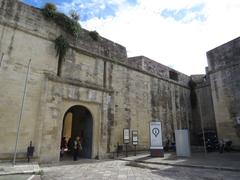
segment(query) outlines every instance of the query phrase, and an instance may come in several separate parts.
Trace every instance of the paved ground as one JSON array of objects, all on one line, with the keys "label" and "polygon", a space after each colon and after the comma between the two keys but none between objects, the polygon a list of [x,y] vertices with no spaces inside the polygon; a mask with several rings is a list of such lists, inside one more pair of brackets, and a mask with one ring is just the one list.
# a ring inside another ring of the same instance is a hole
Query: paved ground
[{"label": "paved ground", "polygon": [[203,153],[192,153],[192,156],[188,158],[179,157],[178,158],[174,152],[170,153],[166,153],[164,154],[164,158],[151,158],[149,154],[137,155],[138,156],[123,157],[120,159],[124,160],[141,162],[150,163],[155,163],[169,165],[182,166],[186,166],[214,168],[222,169],[227,170],[233,170],[240,171],[240,153],[238,152],[223,153],[221,154],[217,152],[207,153],[206,155]]},{"label": "paved ground", "polygon": [[0,180],[41,180],[41,179],[40,175],[9,175],[5,176],[0,176]]},{"label": "paved ground", "polygon": [[161,179],[168,180],[174,179],[183,180],[219,180],[223,179],[232,180],[240,180],[240,172],[225,171],[219,170],[214,170],[194,168],[181,167],[161,165],[155,165],[129,162],[118,160],[98,161],[94,161],[81,163],[80,159],[79,163],[69,164],[64,164],[56,166],[46,166],[42,167],[44,174],[42,177],[43,180],[66,180],[64,179],[72,180],[70,179],[79,180],[84,180],[88,179],[97,180],[105,179],[103,180],[118,180],[116,179],[125,180],[157,180]]},{"label": "paved ground", "polygon": [[41,172],[40,168],[37,162],[29,162],[31,163],[23,162],[18,162],[13,166],[14,165],[10,162],[6,162],[4,163],[0,163],[0,178],[2,174],[3,175],[25,174],[31,174],[35,173],[36,174]]},{"label": "paved ground", "polygon": [[[173,153],[165,153],[165,158],[153,158],[149,157],[149,154],[140,154],[136,156],[126,157],[128,158],[122,157],[122,160],[103,160],[81,159],[79,161],[73,162],[71,158],[54,164],[46,164],[39,167],[38,163],[30,163],[18,162],[15,167],[10,163],[0,163],[0,180],[41,180],[39,179],[48,180],[72,180],[70,179],[79,180],[92,179],[98,180],[105,179],[113,180],[117,179],[136,180],[147,180],[164,179],[168,180],[175,179],[186,180],[190,179],[203,180],[220,180],[225,179],[236,180],[240,180],[240,153],[233,152],[231,153],[226,153],[222,154],[216,153],[211,153],[206,156],[202,153],[193,153],[191,158],[179,158]],[[14,174],[22,173],[19,175],[14,175]],[[36,175],[30,175],[34,173]]]}]

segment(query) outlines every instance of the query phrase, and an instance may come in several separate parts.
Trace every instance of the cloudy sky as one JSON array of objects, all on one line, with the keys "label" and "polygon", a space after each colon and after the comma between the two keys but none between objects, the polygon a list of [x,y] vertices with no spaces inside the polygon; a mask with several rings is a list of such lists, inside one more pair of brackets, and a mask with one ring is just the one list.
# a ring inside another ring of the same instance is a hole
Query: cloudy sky
[{"label": "cloudy sky", "polygon": [[80,22],[81,26],[89,30],[96,30],[103,36],[126,47],[129,57],[143,55],[161,63],[171,67],[186,74],[199,74],[205,72],[205,66],[207,66],[206,51],[210,50],[239,36],[240,34],[240,0],[22,0],[26,3],[39,7],[43,7],[46,2],[51,2],[57,4],[58,10],[68,14],[70,10],[76,10],[80,15]]}]

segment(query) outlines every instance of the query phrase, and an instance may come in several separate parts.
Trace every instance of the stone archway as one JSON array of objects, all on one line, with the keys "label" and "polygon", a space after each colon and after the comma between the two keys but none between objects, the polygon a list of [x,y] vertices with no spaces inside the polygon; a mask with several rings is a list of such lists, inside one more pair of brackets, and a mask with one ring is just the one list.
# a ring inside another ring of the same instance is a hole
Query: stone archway
[{"label": "stone archway", "polygon": [[67,142],[72,140],[76,138],[78,136],[81,138],[82,150],[80,153],[80,157],[87,158],[91,158],[92,156],[92,152],[93,132],[93,118],[91,113],[86,107],[78,105],[77,105],[70,107],[65,113],[63,120],[62,137],[66,137]]}]

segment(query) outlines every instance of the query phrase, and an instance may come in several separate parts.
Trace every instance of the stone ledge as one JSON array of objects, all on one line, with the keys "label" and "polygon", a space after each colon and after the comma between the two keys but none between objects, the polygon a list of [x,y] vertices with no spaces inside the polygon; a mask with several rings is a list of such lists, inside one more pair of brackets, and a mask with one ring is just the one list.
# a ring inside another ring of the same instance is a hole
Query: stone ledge
[{"label": "stone ledge", "polygon": [[79,80],[68,79],[61,77],[56,76],[56,75],[45,72],[46,73],[44,73],[47,78],[52,81],[60,83],[72,85],[90,89],[106,92],[108,93],[112,93],[115,92],[111,89],[109,89],[102,87],[92,84],[91,84],[84,82],[83,82]]}]

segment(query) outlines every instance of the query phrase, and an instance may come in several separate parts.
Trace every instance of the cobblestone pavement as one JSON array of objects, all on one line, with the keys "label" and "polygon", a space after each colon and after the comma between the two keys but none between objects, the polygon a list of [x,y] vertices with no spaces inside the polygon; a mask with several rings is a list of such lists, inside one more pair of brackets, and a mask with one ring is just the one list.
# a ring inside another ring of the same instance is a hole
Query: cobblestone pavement
[{"label": "cobblestone pavement", "polygon": [[179,167],[159,165],[152,165],[139,163],[127,162],[118,160],[98,161],[93,161],[81,163],[79,159],[79,163],[69,164],[60,164],[56,166],[46,166],[42,167],[44,174],[42,177],[43,180],[68,180],[72,179],[77,180],[83,180],[87,179],[98,180],[102,179],[107,180],[117,180],[115,179],[124,180],[157,180],[161,179],[168,180],[172,179],[185,180],[220,180],[224,179],[231,180],[240,180],[240,172],[226,171],[214,170],[193,168]]}]

